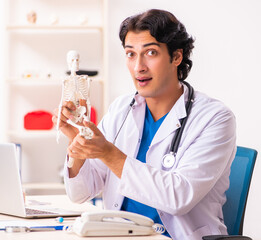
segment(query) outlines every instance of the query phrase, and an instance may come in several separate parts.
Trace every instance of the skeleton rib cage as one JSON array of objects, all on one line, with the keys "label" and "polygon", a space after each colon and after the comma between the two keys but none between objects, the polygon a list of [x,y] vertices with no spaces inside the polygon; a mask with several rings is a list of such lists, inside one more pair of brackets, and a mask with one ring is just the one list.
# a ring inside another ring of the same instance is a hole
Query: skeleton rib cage
[{"label": "skeleton rib cage", "polygon": [[63,100],[66,101],[72,101],[77,107],[79,104],[79,100],[81,99],[88,100],[89,96],[90,86],[89,82],[90,80],[87,75],[83,75],[79,76],[78,75],[74,76],[70,76],[63,81]]}]

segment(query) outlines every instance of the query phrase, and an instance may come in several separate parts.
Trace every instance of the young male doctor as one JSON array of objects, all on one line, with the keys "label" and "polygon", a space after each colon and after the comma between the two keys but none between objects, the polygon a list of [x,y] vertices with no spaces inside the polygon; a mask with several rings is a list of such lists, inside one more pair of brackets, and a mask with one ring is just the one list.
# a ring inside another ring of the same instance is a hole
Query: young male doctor
[{"label": "young male doctor", "polygon": [[[65,167],[65,181],[67,193],[71,200],[80,203],[93,198],[102,192],[105,209],[132,211],[150,217],[157,223],[161,223],[165,226],[167,235],[176,240],[200,240],[204,235],[219,234],[228,234],[223,221],[222,206],[226,200],[225,193],[229,185],[229,179],[230,167],[236,151],[235,118],[231,111],[220,102],[196,91],[191,101],[192,107],[188,117],[186,106],[188,100],[191,96],[190,89],[184,82],[192,66],[190,55],[193,48],[193,40],[188,34],[183,24],[178,21],[172,14],[166,11],[153,9],[128,18],[121,23],[120,36],[126,56],[126,62],[137,91],[136,95],[121,96],[112,103],[107,113],[97,127],[88,121],[83,123],[93,131],[93,139],[87,140],[79,135],[77,130],[66,123],[75,107],[71,102],[65,102],[63,106],[60,128],[70,140],[68,155],[75,159],[73,167],[69,168]],[[164,165],[163,157],[171,151],[170,146],[173,138],[187,118],[175,158],[170,158]],[[57,115],[52,121],[57,122]]]}]

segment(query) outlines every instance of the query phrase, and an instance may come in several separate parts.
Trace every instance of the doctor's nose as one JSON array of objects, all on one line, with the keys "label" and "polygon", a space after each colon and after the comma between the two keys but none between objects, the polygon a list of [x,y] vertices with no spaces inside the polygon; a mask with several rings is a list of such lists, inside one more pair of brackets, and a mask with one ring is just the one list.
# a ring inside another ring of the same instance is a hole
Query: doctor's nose
[{"label": "doctor's nose", "polygon": [[147,71],[147,67],[144,61],[141,57],[138,57],[136,60],[134,68],[134,71],[140,73],[145,72]]}]

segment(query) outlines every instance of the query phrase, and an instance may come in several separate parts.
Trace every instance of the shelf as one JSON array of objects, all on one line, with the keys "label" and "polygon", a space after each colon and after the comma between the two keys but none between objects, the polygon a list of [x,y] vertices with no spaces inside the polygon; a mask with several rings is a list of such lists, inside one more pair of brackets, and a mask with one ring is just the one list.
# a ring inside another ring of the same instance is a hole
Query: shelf
[{"label": "shelf", "polygon": [[60,30],[72,31],[79,30],[84,30],[84,31],[88,30],[102,31],[102,26],[82,25],[42,25],[37,24],[33,25],[7,25],[6,28],[7,30],[14,31],[21,31],[28,30],[32,31],[45,30],[49,31]]},{"label": "shelf", "polygon": [[62,81],[63,80],[59,81],[56,79],[48,79],[38,78],[36,79],[27,79],[17,80],[8,80],[7,83],[13,86],[26,86],[24,87],[31,86],[43,86],[58,85],[62,85]]},{"label": "shelf", "polygon": [[[62,78],[58,79],[59,78],[36,78],[24,79],[20,79],[16,78],[18,79],[10,79],[5,82],[13,86],[22,87],[26,87],[30,86],[34,87],[41,86],[51,86],[49,85],[58,86],[62,86]],[[91,78],[93,82],[98,82],[102,83],[102,80],[97,76],[93,77],[89,77]]]},{"label": "shelf", "polygon": [[21,130],[17,131],[13,130],[7,132],[7,136],[8,135],[11,137],[19,138],[20,139],[37,138],[51,138],[56,137],[57,131],[53,129],[51,130]]},{"label": "shelf", "polygon": [[50,183],[46,182],[44,183],[41,182],[37,183],[23,183],[22,185],[24,192],[25,190],[26,195],[51,195],[56,194],[54,195],[61,194],[65,194],[65,187],[63,183]]}]

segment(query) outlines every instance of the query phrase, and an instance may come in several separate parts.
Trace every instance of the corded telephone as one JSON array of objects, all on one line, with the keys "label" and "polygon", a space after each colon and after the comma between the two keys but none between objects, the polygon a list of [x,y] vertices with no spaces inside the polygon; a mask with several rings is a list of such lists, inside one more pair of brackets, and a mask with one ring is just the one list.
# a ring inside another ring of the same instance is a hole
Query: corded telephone
[{"label": "corded telephone", "polygon": [[76,218],[75,223],[71,226],[69,231],[75,233],[80,236],[116,236],[139,235],[151,235],[157,233],[163,233],[165,230],[163,226],[159,224],[154,224],[154,221],[149,218],[142,215],[124,211],[117,211],[106,210],[99,212],[87,212],[82,214],[81,217]]}]

